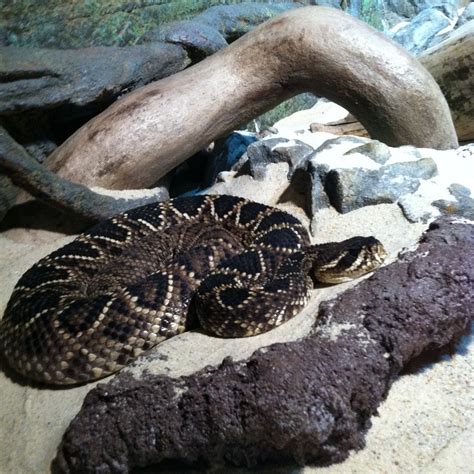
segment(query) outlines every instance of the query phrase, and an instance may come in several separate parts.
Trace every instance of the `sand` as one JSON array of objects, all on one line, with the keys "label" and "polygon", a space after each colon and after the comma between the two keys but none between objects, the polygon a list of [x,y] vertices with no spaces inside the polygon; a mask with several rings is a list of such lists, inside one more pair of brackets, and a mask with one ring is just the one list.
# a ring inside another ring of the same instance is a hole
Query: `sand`
[{"label": "sand", "polygon": [[[354,454],[343,464],[322,468],[281,467],[278,472],[331,473],[369,473],[436,472],[461,473],[474,472],[472,465],[471,431],[473,416],[472,365],[474,361],[471,338],[467,335],[454,354],[436,362],[431,361],[399,379],[394,385],[368,433],[366,449]],[[0,473],[48,473],[59,442],[68,424],[78,411],[86,394],[96,383],[68,389],[57,389],[29,386],[9,372],[0,371],[1,415],[0,442]],[[192,373],[209,364],[217,364],[230,354],[236,360],[248,357],[256,348],[273,343],[297,339],[305,335],[314,321],[315,310],[320,300],[330,298],[353,283],[317,291],[307,308],[290,322],[264,335],[247,339],[222,340],[191,331],[158,346],[148,368],[154,372],[167,374],[173,377]],[[383,241],[392,261],[400,250],[414,245],[426,225],[408,223],[395,203],[363,208],[342,216],[328,209],[318,216],[318,234],[315,240],[336,240],[358,234],[373,234]],[[37,222],[34,229],[15,228],[0,234],[0,313],[4,309],[16,281],[27,268],[40,258],[73,238],[55,230],[55,225],[43,220],[43,230]],[[281,183],[285,181],[287,165],[271,165],[265,186],[245,176],[219,184],[214,191],[232,192],[270,204],[277,204],[282,195]],[[308,222],[302,209],[287,203],[281,206]],[[143,369],[138,361],[130,371]],[[261,472],[277,472],[273,469]]]}]

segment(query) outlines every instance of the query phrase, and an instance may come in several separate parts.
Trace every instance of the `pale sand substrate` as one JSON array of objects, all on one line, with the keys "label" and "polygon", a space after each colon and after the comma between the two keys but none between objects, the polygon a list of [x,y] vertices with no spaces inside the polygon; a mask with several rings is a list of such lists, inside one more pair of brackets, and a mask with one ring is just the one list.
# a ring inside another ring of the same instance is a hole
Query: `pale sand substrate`
[{"label": "pale sand substrate", "polygon": [[[472,432],[473,414],[472,366],[474,357],[470,339],[465,337],[454,356],[446,356],[439,362],[427,365],[395,382],[368,434],[366,449],[351,455],[344,463],[324,468],[305,468],[285,467],[259,470],[259,472],[350,473],[462,473],[473,472]],[[65,429],[78,411],[86,394],[96,383],[69,389],[54,389],[30,387],[8,377],[0,371],[0,473],[47,473]],[[167,341],[156,348],[147,368],[153,372],[167,374],[173,377],[192,373],[210,364],[217,365],[228,355],[237,360],[248,357],[256,348],[274,343],[298,339],[306,334],[313,323],[319,301],[332,297],[351,284],[345,284],[317,291],[307,308],[292,320],[267,334],[247,339],[224,340],[207,336],[198,332],[190,332]],[[409,224],[395,204],[385,204],[357,210],[343,216],[327,209],[318,216],[318,241],[339,240],[354,235],[375,235],[384,243],[392,260],[402,248],[412,247],[425,227],[420,224]],[[73,238],[45,231],[15,231],[0,236],[0,313],[4,309],[15,283],[24,271],[40,258]],[[244,176],[231,183],[220,183],[215,188],[216,192],[231,192],[274,205],[282,199],[281,184],[287,171],[286,165],[272,165],[264,185]],[[304,220],[308,221],[303,211],[288,205],[281,206]],[[139,373],[144,367],[139,360],[129,371]]]}]

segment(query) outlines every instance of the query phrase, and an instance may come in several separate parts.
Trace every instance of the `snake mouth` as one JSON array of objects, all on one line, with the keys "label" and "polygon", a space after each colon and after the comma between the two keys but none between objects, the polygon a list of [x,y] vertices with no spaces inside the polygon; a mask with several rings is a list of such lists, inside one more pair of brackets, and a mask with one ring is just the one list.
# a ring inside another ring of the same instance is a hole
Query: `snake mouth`
[{"label": "snake mouth", "polygon": [[374,237],[353,237],[337,244],[325,244],[332,245],[332,249],[325,248],[324,251],[326,256],[324,259],[318,258],[313,267],[313,275],[318,282],[328,284],[335,284],[350,281],[372,272],[381,266],[387,257],[387,253],[382,243]]}]

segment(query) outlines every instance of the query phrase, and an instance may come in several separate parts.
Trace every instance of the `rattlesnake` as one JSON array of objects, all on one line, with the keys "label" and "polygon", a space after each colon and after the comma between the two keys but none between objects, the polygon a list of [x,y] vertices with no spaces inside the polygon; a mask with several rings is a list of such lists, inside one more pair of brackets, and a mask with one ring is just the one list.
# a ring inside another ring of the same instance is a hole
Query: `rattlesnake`
[{"label": "rattlesnake", "polygon": [[307,231],[299,220],[284,211],[238,197],[204,195],[179,198],[134,209],[99,224],[41,260],[23,275],[15,287],[0,325],[0,350],[11,367],[28,378],[52,384],[67,384],[93,380],[115,372],[158,343],[199,323],[208,333],[224,337],[239,337],[259,334],[281,324],[299,312],[307,302],[313,287],[310,270],[319,281],[334,283],[366,273],[379,266],[384,256],[383,246],[375,239],[358,237],[339,243],[311,245]]}]

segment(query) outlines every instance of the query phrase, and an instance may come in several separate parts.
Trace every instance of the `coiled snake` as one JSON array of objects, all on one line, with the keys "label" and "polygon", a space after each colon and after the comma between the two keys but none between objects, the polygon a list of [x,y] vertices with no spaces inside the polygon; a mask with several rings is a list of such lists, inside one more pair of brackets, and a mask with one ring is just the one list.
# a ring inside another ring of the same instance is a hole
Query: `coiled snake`
[{"label": "coiled snake", "polygon": [[309,274],[323,282],[335,283],[367,273],[379,266],[385,255],[382,245],[372,237],[356,237],[340,243],[311,245],[306,229],[296,218],[281,210],[236,197],[207,195],[181,198],[134,209],[99,224],[41,260],[22,276],[14,290],[0,325],[0,350],[11,367],[28,378],[52,384],[68,384],[93,380],[115,372],[158,343],[199,323],[207,332],[223,337],[251,336],[272,329],[297,314],[307,302],[314,284]]}]

